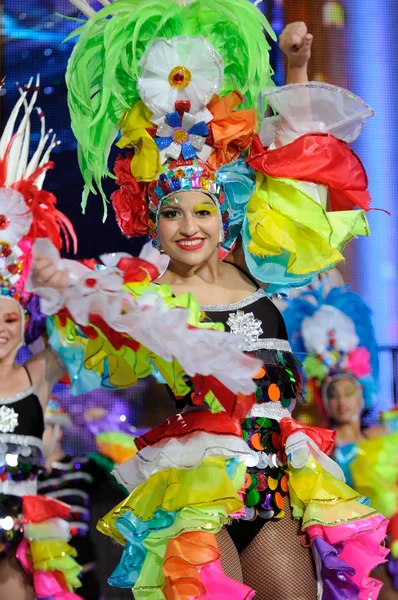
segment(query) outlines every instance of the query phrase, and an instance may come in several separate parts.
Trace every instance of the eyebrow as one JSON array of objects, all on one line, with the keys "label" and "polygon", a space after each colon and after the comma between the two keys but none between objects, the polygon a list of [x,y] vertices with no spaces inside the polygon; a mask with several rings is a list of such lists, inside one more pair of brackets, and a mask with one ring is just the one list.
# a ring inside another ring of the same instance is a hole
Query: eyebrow
[{"label": "eyebrow", "polygon": [[169,208],[179,208],[180,206],[181,205],[173,200],[175,199],[171,200],[165,205],[166,204],[162,204],[161,208],[159,209],[161,210]]}]

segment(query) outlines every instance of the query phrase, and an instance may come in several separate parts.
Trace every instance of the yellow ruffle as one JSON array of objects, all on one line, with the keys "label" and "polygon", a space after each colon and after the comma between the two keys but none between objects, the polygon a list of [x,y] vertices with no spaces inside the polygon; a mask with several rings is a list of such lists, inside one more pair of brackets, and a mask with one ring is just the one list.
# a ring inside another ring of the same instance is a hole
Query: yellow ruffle
[{"label": "yellow ruffle", "polygon": [[151,135],[147,132],[147,128],[153,128],[154,124],[150,121],[152,114],[141,100],[135,104],[133,108],[124,115],[120,125],[122,136],[117,145],[120,148],[134,148],[134,155],[131,162],[131,172],[137,181],[143,181],[150,182],[155,180],[160,173],[161,169],[160,153],[156,144]]},{"label": "yellow ruffle", "polygon": [[146,521],[152,518],[155,512],[160,508],[168,512],[180,511],[185,508],[202,508],[210,506],[217,506],[227,514],[232,514],[240,510],[243,505],[237,493],[243,485],[244,481],[245,469],[244,465],[239,465],[232,481],[228,475],[226,469],[226,460],[218,457],[213,457],[205,460],[197,468],[180,470],[175,468],[152,475],[145,483],[141,484],[122,502],[98,522],[98,529],[104,533],[111,536],[120,543],[124,543],[124,539],[115,527],[115,523],[126,511],[130,511],[140,519]]},{"label": "yellow ruffle", "polygon": [[387,518],[391,518],[398,510],[398,432],[387,435],[362,441],[357,444],[357,455],[350,465],[350,469],[355,489],[363,495],[371,499],[372,506]]},{"label": "yellow ruffle", "polygon": [[30,541],[29,546],[34,570],[45,571],[59,571],[63,573],[69,590],[74,591],[72,590],[82,585],[79,576],[82,569],[80,565],[72,558],[77,556],[77,551],[67,543],[59,540],[46,540],[44,541]]},{"label": "yellow ruffle", "polygon": [[290,500],[295,518],[302,518],[302,525],[304,529],[312,524],[336,525],[366,518],[378,513],[374,509],[359,502],[362,496],[343,482],[337,479],[324,469],[314,458],[310,457],[302,468],[296,469],[289,463],[289,486]]},{"label": "yellow ruffle", "polygon": [[[105,336],[98,327],[90,324],[91,328],[98,334],[94,339],[85,337],[71,319],[67,318],[61,321],[58,316],[53,316],[53,323],[58,333],[61,347],[73,349],[84,348],[83,366],[89,371],[94,371],[101,377],[106,371],[108,378],[107,384],[119,389],[127,388],[136,384],[139,379],[144,378],[151,374],[153,364],[171,389],[176,397],[183,397],[189,393],[190,389],[185,380],[185,373],[176,360],[169,362],[152,353],[144,346],[140,345],[136,352],[128,346],[123,345],[117,350]],[[175,299],[169,286],[164,285],[158,286],[131,283],[124,285],[124,289],[137,298],[146,292],[154,290],[163,297],[169,308],[180,307],[188,311],[188,324],[194,327],[223,331],[225,327],[221,323],[203,322],[204,314],[192,294],[183,294]],[[68,361],[69,357],[65,355],[64,360]],[[107,370],[105,366],[105,359],[107,363]]]},{"label": "yellow ruffle", "polygon": [[291,253],[287,271],[296,274],[305,274],[324,269],[344,259],[341,252],[348,241],[358,235],[369,236],[369,228],[364,212],[359,210],[351,211],[328,212],[326,208],[326,198],[327,190],[322,186],[290,179],[276,179],[257,173],[257,189],[247,206],[247,215],[251,240],[248,245],[248,249],[251,253],[260,257],[280,254],[284,251]]}]

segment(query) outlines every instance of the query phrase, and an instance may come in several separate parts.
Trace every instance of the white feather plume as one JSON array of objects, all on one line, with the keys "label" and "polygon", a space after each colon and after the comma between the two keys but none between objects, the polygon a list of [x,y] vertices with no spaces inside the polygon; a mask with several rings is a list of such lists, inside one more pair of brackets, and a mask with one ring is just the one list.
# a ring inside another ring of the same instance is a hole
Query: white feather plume
[{"label": "white feather plume", "polygon": [[355,326],[353,321],[340,310],[330,305],[324,305],[311,317],[307,317],[303,319],[302,328],[302,336],[306,349],[309,354],[322,355],[328,350],[329,342],[331,336],[329,332],[333,332],[332,336],[335,341],[333,349],[341,351],[348,352],[358,346],[359,339],[355,331]]}]

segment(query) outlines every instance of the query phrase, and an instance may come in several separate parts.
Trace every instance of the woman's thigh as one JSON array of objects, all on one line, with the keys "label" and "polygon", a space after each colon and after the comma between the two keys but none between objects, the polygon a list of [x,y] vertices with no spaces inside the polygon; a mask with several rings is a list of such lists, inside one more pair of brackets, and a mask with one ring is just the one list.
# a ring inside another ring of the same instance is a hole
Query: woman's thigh
[{"label": "woman's thigh", "polygon": [[11,555],[4,558],[0,559],[0,599],[21,600],[34,600],[35,597],[32,580],[23,570],[15,555]]},{"label": "woman's thigh", "polygon": [[216,535],[220,553],[220,560],[224,571],[227,576],[240,582],[243,582],[242,568],[241,567],[239,554],[226,528],[224,526],[221,531]]},{"label": "woman's thigh", "polygon": [[240,557],[244,583],[256,590],[256,600],[316,600],[317,589],[315,571],[310,548],[302,546],[299,522],[292,518],[290,506],[287,497],[285,503],[285,514],[284,518],[267,521],[254,538],[240,553]]}]

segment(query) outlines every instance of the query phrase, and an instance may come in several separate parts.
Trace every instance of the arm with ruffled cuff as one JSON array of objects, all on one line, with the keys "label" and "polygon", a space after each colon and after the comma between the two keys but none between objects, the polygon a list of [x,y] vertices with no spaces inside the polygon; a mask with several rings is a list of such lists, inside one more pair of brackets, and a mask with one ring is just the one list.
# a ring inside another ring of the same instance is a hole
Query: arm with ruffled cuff
[{"label": "arm with ruffled cuff", "polygon": [[168,286],[151,286],[148,271],[153,266],[140,259],[132,259],[126,263],[108,266],[99,265],[92,269],[83,264],[62,260],[53,246],[44,240],[38,240],[34,251],[50,258],[58,281],[65,281],[59,275],[61,269],[67,270],[69,286],[53,289],[50,278],[43,284],[34,267],[30,286],[41,298],[41,310],[48,316],[47,327],[50,344],[67,366],[71,382],[71,394],[80,394],[101,386],[111,389],[129,387],[150,374],[159,375],[170,387],[177,397],[183,397],[191,390],[186,378],[195,378],[198,374],[206,379],[212,377],[220,394],[224,390],[230,404],[229,394],[242,393],[250,397],[255,387],[252,379],[259,367],[259,362],[237,350],[238,341],[236,337],[223,331],[223,325],[201,322],[202,314],[199,305],[189,293],[175,299]]}]

